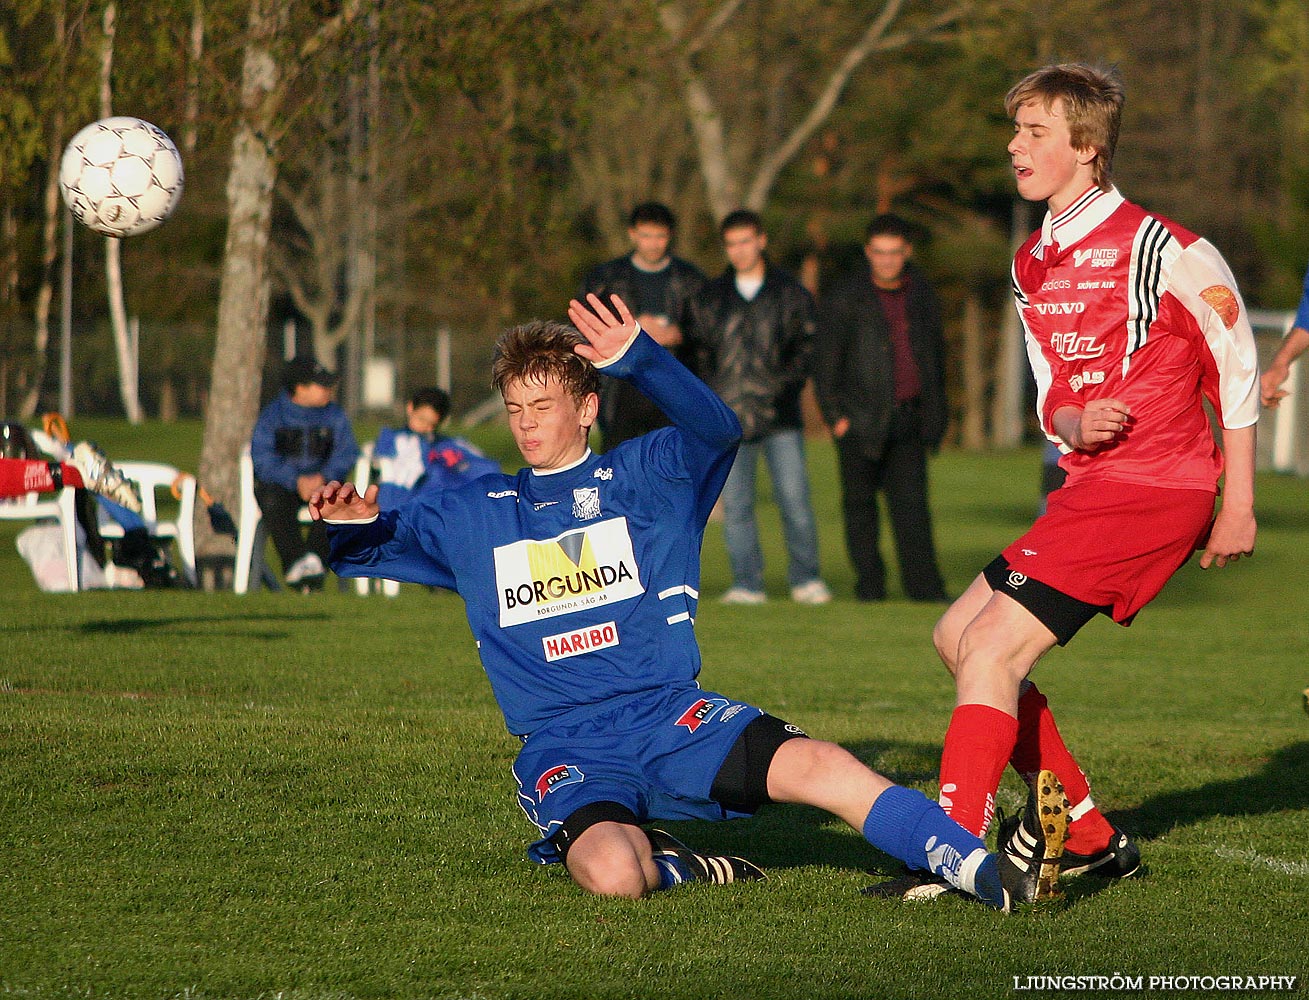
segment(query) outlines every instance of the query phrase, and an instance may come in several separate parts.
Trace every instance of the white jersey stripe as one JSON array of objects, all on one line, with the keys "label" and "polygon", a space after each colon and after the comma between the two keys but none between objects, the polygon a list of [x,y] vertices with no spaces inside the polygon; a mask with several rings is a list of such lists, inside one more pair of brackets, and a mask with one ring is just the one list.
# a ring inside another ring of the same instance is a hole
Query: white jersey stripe
[{"label": "white jersey stripe", "polygon": [[664,600],[670,597],[685,594],[693,598],[698,600],[699,594],[696,589],[686,585],[682,585],[663,590],[658,593],[658,600]]}]

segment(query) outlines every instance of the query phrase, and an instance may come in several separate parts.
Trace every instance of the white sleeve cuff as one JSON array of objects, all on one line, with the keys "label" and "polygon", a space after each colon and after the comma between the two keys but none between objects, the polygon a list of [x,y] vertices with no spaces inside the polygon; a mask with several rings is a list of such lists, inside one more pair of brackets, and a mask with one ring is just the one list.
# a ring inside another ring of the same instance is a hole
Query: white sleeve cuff
[{"label": "white sleeve cuff", "polygon": [[358,519],[354,518],[336,518],[324,517],[323,520],[325,524],[362,526],[372,523],[378,519],[379,514],[375,514],[370,517]]},{"label": "white sleeve cuff", "polygon": [[621,360],[636,339],[642,332],[642,328],[638,322],[635,327],[634,332],[615,355],[607,359],[594,363],[594,367],[598,369],[603,369]]}]

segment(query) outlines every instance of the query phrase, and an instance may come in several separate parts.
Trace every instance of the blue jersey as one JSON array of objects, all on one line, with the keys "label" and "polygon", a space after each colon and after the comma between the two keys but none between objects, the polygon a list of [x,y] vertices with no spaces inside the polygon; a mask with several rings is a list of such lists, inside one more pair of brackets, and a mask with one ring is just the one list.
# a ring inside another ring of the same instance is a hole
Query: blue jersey
[{"label": "blue jersey", "polygon": [[629,441],[600,457],[588,452],[573,466],[541,475],[527,468],[512,476],[495,474],[454,490],[418,494],[412,502],[365,525],[330,525],[332,569],[342,577],[370,576],[444,587],[459,592],[489,680],[511,733],[525,736],[548,724],[588,717],[623,698],[695,682],[702,663],[692,627],[699,597],[700,550],[704,527],[732,464],[741,432],[737,419],[713,392],[646,334],[640,332],[623,354],[603,367],[604,374],[628,380],[661,407],[674,424]]}]

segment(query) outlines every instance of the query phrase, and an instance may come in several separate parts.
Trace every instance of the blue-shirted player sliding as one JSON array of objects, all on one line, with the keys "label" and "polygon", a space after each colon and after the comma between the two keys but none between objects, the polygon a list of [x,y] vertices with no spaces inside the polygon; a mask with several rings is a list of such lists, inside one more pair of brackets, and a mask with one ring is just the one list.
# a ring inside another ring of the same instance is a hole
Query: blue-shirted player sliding
[{"label": "blue-shirted player sliding", "polygon": [[[374,486],[361,496],[351,484],[330,483],[310,497],[311,515],[330,524],[332,569],[343,577],[372,576],[450,588],[462,595],[475,641],[508,728],[524,742],[514,766],[521,806],[542,833],[528,854],[540,863],[563,862],[577,884],[596,894],[635,897],[693,879],[720,883],[763,877],[758,868],[739,858],[706,856],[643,824],[659,819],[724,819],[746,816],[770,801],[821,807],[847,822],[875,847],[999,908],[1038,898],[1051,888],[1066,827],[1066,802],[1053,774],[1037,785],[1019,829],[997,857],[920,792],[892,784],[835,743],[820,741],[751,705],[699,688],[700,655],[694,632],[702,531],[735,456],[741,429],[730,408],[641,329],[617,295],[611,309],[593,295],[570,304],[568,325],[537,320],[508,330],[498,341],[492,381],[503,396],[512,433],[528,467],[511,476],[488,476],[460,488],[419,496],[401,509],[379,513]],[[640,436],[597,458],[587,444],[596,417],[600,373],[628,381],[660,406],[674,424]]]}]

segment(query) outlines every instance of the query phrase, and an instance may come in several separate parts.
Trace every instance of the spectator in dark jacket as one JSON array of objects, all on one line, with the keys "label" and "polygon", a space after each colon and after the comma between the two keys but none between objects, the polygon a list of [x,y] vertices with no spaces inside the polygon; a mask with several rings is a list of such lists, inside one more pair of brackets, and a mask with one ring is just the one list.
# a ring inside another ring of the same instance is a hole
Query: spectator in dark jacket
[{"label": "spectator in dark jacket", "polygon": [[[659,202],[646,202],[636,205],[630,216],[628,234],[634,251],[590,269],[582,284],[578,300],[585,302],[587,293],[594,293],[606,304],[614,293],[627,302],[644,330],[689,367],[693,367],[694,347],[687,334],[685,320],[690,301],[704,283],[705,275],[694,265],[669,253],[677,224],[671,210]],[[602,382],[599,418],[602,451],[669,423],[664,414],[634,386],[621,380],[607,379]]]},{"label": "spectator in dark jacket", "polygon": [[928,501],[927,454],[938,449],[948,418],[944,379],[944,345],[938,301],[924,274],[912,264],[912,232],[903,220],[890,214],[877,216],[867,228],[863,260],[820,297],[818,355],[815,380],[819,403],[836,439],[842,487],[847,548],[856,572],[855,597],[868,602],[885,597],[885,568],[879,549],[878,493],[883,494],[891,521],[904,591],[912,601],[943,601],[947,599],[937,560]]},{"label": "spectator in dark jacket", "polygon": [[321,589],[329,552],[325,528],[319,521],[311,524],[306,535],[298,519],[299,511],[313,492],[332,480],[345,481],[351,478],[359,448],[346,413],[333,399],[337,376],[309,357],[298,357],[287,363],[283,373],[283,391],[261,411],[252,435],[251,448],[255,480],[255,495],[264,521],[281,561],[286,584],[304,590]]},{"label": "spectator in dark jacket", "polygon": [[788,577],[793,601],[821,605],[831,597],[819,574],[817,530],[809,495],[800,396],[809,373],[814,327],[814,305],[809,292],[792,276],[771,264],[764,255],[768,240],[759,215],[746,209],[731,212],[720,225],[729,266],[723,274],[707,283],[692,303],[692,327],[700,353],[700,374],[736,414],[743,428],[743,441],[721,495],[724,517],[724,530],[734,584],[721,598],[727,604],[759,604],[765,601],[763,559],[755,513],[757,464],[761,453],[766,459],[781,517],[789,560]]}]

